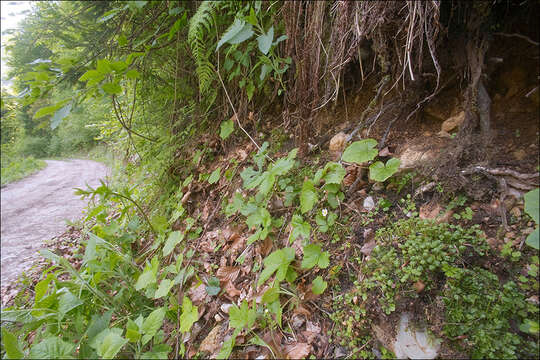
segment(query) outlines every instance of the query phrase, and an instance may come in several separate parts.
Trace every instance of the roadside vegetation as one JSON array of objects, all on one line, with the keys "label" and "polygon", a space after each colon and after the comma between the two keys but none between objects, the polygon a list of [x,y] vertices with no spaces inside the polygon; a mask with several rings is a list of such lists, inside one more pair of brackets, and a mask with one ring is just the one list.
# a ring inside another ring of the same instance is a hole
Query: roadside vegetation
[{"label": "roadside vegetation", "polygon": [[[538,102],[509,94],[513,84],[495,85],[486,94],[483,74],[488,68],[477,61],[486,55],[485,30],[510,32],[514,23],[539,7],[528,0],[506,12],[505,6],[457,3],[413,2],[400,4],[369,2],[182,2],[118,1],[110,2],[38,2],[20,32],[13,34],[9,60],[18,96],[2,96],[2,150],[6,149],[6,169],[21,155],[27,160],[85,152],[113,166],[113,181],[75,191],[89,203],[82,220],[69,233],[71,244],[40,251],[46,262],[20,281],[16,295],[2,302],[2,357],[9,358],[382,358],[425,356],[447,358],[536,358],[539,354],[539,277]],[[518,133],[501,119],[511,106],[519,107],[524,129]],[[454,63],[441,44],[461,40],[466,61]],[[429,139],[431,147],[412,161],[403,154],[412,153],[410,140]],[[412,331],[421,332],[429,345],[405,344]],[[463,121],[451,128],[430,113]],[[484,106],[497,108],[499,91],[505,96],[506,108],[492,112]],[[538,43],[523,42],[528,52],[538,55]],[[430,163],[422,156],[435,148],[440,152]],[[502,141],[517,154],[490,147]],[[402,325],[405,318],[414,324],[411,331]],[[505,71],[492,72],[494,78],[504,78]],[[443,35],[440,28],[454,29]],[[442,127],[440,136],[431,134]]]}]

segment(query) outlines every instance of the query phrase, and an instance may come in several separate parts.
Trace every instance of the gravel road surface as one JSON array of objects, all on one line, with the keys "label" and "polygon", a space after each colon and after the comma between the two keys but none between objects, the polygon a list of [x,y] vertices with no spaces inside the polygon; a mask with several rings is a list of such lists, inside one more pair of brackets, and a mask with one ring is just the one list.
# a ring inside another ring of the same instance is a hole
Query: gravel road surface
[{"label": "gravel road surface", "polygon": [[37,252],[43,245],[43,241],[50,239],[63,233],[67,227],[65,219],[73,221],[82,217],[82,210],[88,204],[78,196],[74,195],[74,187],[86,188],[86,184],[94,187],[99,184],[99,179],[104,179],[108,173],[108,169],[104,164],[88,160],[75,159],[66,161],[48,160],[46,168],[22,180],[9,184],[1,189],[1,285],[2,289],[17,278],[22,272],[30,268],[34,260],[38,258]]}]

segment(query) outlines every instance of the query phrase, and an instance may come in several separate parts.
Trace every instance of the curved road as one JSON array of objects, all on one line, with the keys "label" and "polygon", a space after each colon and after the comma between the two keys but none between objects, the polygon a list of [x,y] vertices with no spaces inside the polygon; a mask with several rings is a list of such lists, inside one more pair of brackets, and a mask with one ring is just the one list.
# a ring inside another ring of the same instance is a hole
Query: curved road
[{"label": "curved road", "polygon": [[30,268],[34,260],[38,258],[37,252],[42,246],[44,240],[48,240],[63,233],[67,227],[65,220],[76,220],[82,216],[82,211],[88,204],[78,196],[74,195],[74,187],[86,188],[86,184],[94,187],[99,184],[99,178],[104,179],[108,173],[108,169],[104,164],[92,161],[79,159],[65,161],[47,160],[47,167],[39,172],[17,182],[8,185],[1,189],[1,285],[2,289],[17,278],[22,272]]}]

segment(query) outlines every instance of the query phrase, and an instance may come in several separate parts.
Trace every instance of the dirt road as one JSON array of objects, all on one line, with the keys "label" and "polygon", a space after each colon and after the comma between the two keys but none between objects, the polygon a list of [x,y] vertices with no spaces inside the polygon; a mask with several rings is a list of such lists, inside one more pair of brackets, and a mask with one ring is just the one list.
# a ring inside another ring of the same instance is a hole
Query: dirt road
[{"label": "dirt road", "polygon": [[61,234],[66,230],[66,218],[72,221],[82,217],[82,209],[86,206],[86,202],[75,195],[73,188],[78,187],[86,188],[86,184],[94,187],[99,184],[99,178],[105,179],[108,172],[107,168],[104,164],[87,160],[71,160],[65,161],[47,160],[47,167],[39,172],[17,182],[8,185],[1,190],[1,285],[2,289],[17,278],[21,273],[29,268],[34,260],[38,258],[37,252],[42,246],[44,241]]}]

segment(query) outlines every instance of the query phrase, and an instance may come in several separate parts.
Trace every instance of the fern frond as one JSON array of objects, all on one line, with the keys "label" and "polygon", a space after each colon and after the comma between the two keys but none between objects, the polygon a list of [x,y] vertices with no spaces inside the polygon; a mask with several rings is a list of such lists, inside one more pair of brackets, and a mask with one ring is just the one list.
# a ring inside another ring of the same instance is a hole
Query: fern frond
[{"label": "fern frond", "polygon": [[211,87],[214,77],[214,68],[209,59],[212,52],[212,47],[208,45],[209,39],[208,34],[210,34],[213,24],[213,17],[219,6],[219,2],[207,1],[201,3],[196,12],[190,20],[188,34],[188,42],[194,56],[197,68],[196,70],[199,81],[199,86],[201,94],[205,94]]}]

